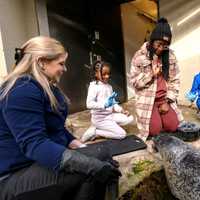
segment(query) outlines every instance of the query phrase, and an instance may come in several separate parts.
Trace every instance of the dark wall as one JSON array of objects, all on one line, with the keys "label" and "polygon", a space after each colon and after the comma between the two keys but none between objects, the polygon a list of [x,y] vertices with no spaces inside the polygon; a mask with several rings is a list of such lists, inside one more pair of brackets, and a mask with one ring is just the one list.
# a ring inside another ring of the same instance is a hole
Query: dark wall
[{"label": "dark wall", "polygon": [[48,16],[49,20],[50,35],[62,42],[66,49],[69,54],[67,61],[66,60],[67,71],[62,77],[60,84],[61,87],[71,101],[71,105],[69,107],[71,112],[76,112],[85,108],[85,101],[87,93],[87,83],[90,78],[89,73],[89,69],[84,65],[89,65],[89,50],[88,33],[83,27],[79,26],[71,21],[67,20],[59,15],[50,12]]},{"label": "dark wall", "polygon": [[93,21],[93,25],[94,31],[98,31],[99,33],[99,39],[94,40],[92,47],[94,54],[101,55],[102,59],[107,61],[111,63],[112,64],[111,79],[111,83],[114,89],[115,90],[119,93],[120,101],[125,101],[127,97],[126,94],[126,79],[124,63],[124,52],[122,32],[121,21],[121,15],[120,6],[116,5],[110,5],[104,9],[99,9],[100,7],[93,8],[93,13],[92,17]]},{"label": "dark wall", "polygon": [[[126,79],[124,63],[124,54],[122,33],[121,26],[121,16],[120,7],[117,1],[111,0],[109,1],[101,0],[81,0],[65,1],[63,0],[57,1],[49,0],[47,6],[50,35],[61,41],[69,52],[69,59],[67,60],[68,72],[63,77],[61,81],[61,86],[70,99],[71,99],[70,112],[75,112],[86,109],[85,105],[88,85],[91,80],[92,69],[90,68],[93,61],[99,56],[104,60],[112,64],[112,76],[111,83],[115,91],[119,93],[119,98],[121,102],[125,101],[127,97],[126,88]],[[99,37],[95,37],[95,32],[98,33]]]}]

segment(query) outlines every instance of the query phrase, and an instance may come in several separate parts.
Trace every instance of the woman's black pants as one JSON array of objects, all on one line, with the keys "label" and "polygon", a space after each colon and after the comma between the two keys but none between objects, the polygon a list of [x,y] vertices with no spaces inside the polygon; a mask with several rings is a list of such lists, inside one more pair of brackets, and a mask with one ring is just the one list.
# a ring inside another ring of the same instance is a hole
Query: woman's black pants
[{"label": "woman's black pants", "polygon": [[102,184],[95,182],[95,183],[90,179],[89,181],[86,176],[78,174],[70,174],[63,172],[56,174],[50,170],[44,168],[36,164],[34,164],[29,167],[20,170],[12,175],[7,179],[1,181],[0,186],[0,194],[1,196],[0,200],[42,200],[46,199],[51,200],[104,200],[105,194],[106,186]]},{"label": "woman's black pants", "polygon": [[[51,170],[38,165],[39,164],[33,164],[30,166],[22,169],[14,173],[6,179],[0,182],[0,200],[42,200],[46,199],[51,200],[105,200],[105,193],[107,185],[102,183],[96,182],[82,174],[72,174],[64,172],[64,171],[57,174]],[[101,160],[107,160],[112,159],[107,149],[103,148],[101,149],[91,148],[82,148],[77,150],[86,155],[90,156],[95,157]]]}]

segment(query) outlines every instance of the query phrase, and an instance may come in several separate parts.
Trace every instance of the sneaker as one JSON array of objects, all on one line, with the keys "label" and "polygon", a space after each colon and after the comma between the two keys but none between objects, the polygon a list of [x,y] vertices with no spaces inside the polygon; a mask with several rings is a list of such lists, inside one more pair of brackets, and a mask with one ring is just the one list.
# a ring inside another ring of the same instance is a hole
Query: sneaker
[{"label": "sneaker", "polygon": [[90,140],[94,140],[94,139],[96,135],[96,127],[95,127],[91,125],[86,131],[83,135],[81,139],[82,142],[84,143]]}]

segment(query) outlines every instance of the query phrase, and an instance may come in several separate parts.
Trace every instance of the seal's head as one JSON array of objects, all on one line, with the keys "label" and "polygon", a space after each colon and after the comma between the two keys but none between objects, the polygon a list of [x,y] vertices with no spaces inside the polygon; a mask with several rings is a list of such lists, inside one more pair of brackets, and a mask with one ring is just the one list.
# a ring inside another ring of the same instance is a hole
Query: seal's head
[{"label": "seal's head", "polygon": [[167,135],[160,135],[154,138],[153,140],[155,144],[155,148],[157,149],[161,156],[163,160],[170,162],[176,158],[178,158],[183,152],[189,148],[188,145],[181,140],[173,136],[170,136],[166,134]]},{"label": "seal's head", "polygon": [[167,135],[167,133],[157,136],[154,140],[155,146],[159,152],[162,158],[164,168],[167,181],[172,193],[177,199],[184,200],[200,200],[200,152],[188,144],[177,138],[176,137]]}]

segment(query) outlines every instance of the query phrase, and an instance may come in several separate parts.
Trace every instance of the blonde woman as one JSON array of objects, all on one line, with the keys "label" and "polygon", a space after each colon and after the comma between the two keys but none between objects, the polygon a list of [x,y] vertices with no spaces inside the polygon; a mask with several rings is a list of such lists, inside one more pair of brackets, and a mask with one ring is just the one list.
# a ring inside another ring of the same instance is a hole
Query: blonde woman
[{"label": "blonde woman", "polygon": [[[100,160],[76,149],[83,146],[69,131],[64,128],[64,123],[67,116],[67,99],[57,86],[62,74],[66,71],[65,62],[68,55],[61,43],[52,38],[39,36],[31,39],[25,43],[22,47],[16,50],[16,65],[10,74],[4,80],[0,92],[0,173],[0,199],[3,200],[20,199],[20,200],[41,198],[54,199],[104,199],[105,188],[107,181],[120,175],[119,171],[109,162]],[[93,196],[94,192],[98,192],[98,198]]]}]

